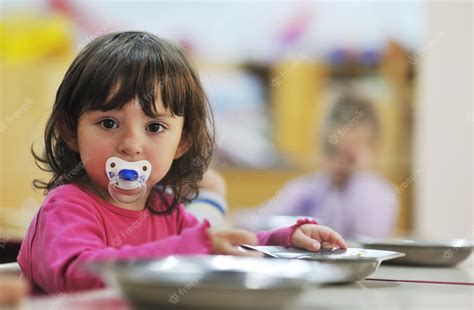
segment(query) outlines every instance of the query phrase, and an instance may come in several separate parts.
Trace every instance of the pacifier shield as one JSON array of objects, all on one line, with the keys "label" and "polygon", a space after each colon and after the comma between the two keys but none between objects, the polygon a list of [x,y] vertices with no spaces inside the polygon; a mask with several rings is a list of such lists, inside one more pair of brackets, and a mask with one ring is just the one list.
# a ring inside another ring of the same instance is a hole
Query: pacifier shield
[{"label": "pacifier shield", "polygon": [[146,160],[132,162],[126,161],[118,157],[111,157],[106,161],[105,170],[110,181],[108,187],[110,195],[116,200],[125,203],[132,203],[142,198],[146,191],[147,187],[146,182],[151,173],[151,163]]}]

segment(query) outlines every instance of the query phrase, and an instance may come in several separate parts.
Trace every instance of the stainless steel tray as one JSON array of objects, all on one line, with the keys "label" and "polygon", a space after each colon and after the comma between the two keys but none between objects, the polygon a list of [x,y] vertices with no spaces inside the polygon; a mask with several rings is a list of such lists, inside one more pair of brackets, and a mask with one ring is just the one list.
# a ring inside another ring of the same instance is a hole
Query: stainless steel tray
[{"label": "stainless steel tray", "polygon": [[272,257],[287,259],[294,259],[307,261],[311,263],[313,267],[307,278],[309,282],[320,284],[336,284],[354,282],[362,280],[374,273],[383,261],[401,257],[405,254],[403,253],[389,251],[373,250],[354,248],[349,248],[345,250],[337,249],[322,249],[317,252],[312,252],[296,248],[289,248],[278,246],[256,246],[240,245],[245,249],[261,251]]},{"label": "stainless steel tray", "polygon": [[214,307],[221,308],[269,307],[273,308],[286,307],[304,288],[308,274],[313,270],[313,266],[307,262],[296,260],[271,260],[263,258],[258,258],[227,256],[171,256],[166,258],[150,261],[141,261],[98,263],[90,263],[84,267],[90,272],[99,273],[108,284],[119,288],[128,299],[137,307],[152,307],[157,306],[170,308],[191,306],[196,307],[210,308]]},{"label": "stainless steel tray", "polygon": [[426,266],[436,266],[445,267],[457,265],[468,257],[472,252],[474,248],[474,244],[472,241],[459,239],[458,240],[442,241],[401,240],[381,240],[365,238],[358,241],[362,247],[369,249],[380,249],[394,251],[405,252],[405,256],[386,262],[392,264]]}]

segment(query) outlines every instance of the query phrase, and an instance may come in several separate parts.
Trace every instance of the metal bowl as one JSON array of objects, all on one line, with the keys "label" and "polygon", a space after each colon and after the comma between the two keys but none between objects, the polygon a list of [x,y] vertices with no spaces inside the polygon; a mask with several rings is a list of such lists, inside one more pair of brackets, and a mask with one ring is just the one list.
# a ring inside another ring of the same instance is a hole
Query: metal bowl
[{"label": "metal bowl", "polygon": [[[313,271],[308,276],[308,282],[312,284],[343,284],[355,282],[363,280],[375,272],[381,263],[378,260],[373,258],[367,258],[353,259],[343,258],[345,259],[329,260],[322,262],[312,261],[313,267]],[[322,279],[323,275],[325,279]]]},{"label": "metal bowl", "polygon": [[313,267],[306,262],[295,260],[273,260],[262,258],[239,257],[229,256],[172,256],[162,259],[147,261],[113,262],[105,263],[91,263],[86,266],[87,270],[100,274],[108,284],[119,288],[122,292],[138,308],[157,306],[173,308],[190,306],[207,308],[214,307],[223,308],[268,307],[276,308],[285,307],[301,292],[307,282],[306,277]]},{"label": "metal bowl", "polygon": [[391,260],[386,263],[404,265],[429,266],[436,266],[445,267],[454,266],[465,260],[472,253],[474,246],[473,242],[461,239],[448,241],[432,241],[410,240],[384,240],[368,239],[366,238],[359,241],[362,247],[369,249],[380,249],[392,251],[404,252],[406,256]]}]

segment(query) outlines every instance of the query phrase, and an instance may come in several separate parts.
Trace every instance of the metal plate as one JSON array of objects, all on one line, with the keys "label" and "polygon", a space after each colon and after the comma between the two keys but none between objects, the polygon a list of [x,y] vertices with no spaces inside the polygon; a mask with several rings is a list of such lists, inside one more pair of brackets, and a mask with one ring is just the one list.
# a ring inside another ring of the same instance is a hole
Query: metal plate
[{"label": "metal plate", "polygon": [[339,249],[322,249],[316,252],[313,252],[297,248],[277,246],[254,246],[255,250],[261,250],[275,255],[279,258],[294,258],[298,259],[320,261],[324,262],[330,260],[352,260],[375,259],[381,262],[382,261],[388,260],[404,256],[404,253],[394,251],[378,250],[373,250],[357,248]]},{"label": "metal plate", "polygon": [[100,274],[108,284],[118,287],[129,300],[135,305],[149,307],[158,305],[170,308],[188,306],[209,308],[214,307],[222,308],[265,307],[277,308],[286,306],[302,291],[307,281],[308,274],[313,270],[313,266],[307,262],[296,260],[273,260],[262,258],[258,258],[227,256],[173,256],[151,261],[146,261],[103,263],[89,263],[85,269]]},{"label": "metal plate", "polygon": [[324,284],[346,283],[359,281],[364,279],[376,271],[382,261],[393,259],[399,257],[401,257],[405,254],[397,252],[351,248],[345,250],[337,249],[322,249],[317,252],[312,252],[296,248],[289,248],[278,246],[259,246],[251,247],[243,245],[244,248],[258,250],[273,254],[279,258],[286,259],[294,259],[307,261],[311,263],[313,267],[308,277],[308,281],[312,283]]},{"label": "metal plate", "polygon": [[438,266],[443,267],[453,266],[458,264],[470,256],[474,248],[474,242],[462,239],[447,241],[433,241],[411,240],[381,240],[365,238],[359,241],[362,247],[369,249],[380,249],[394,251],[405,252],[405,256],[386,262],[391,264],[425,266]]}]

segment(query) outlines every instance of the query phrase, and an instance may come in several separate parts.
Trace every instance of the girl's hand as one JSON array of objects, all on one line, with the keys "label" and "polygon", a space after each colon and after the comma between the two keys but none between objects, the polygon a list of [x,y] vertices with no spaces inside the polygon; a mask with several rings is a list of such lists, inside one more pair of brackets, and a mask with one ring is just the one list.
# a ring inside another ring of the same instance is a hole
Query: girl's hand
[{"label": "girl's hand", "polygon": [[296,229],[293,233],[291,237],[291,242],[292,246],[302,248],[311,251],[317,251],[321,248],[332,248],[337,247],[342,249],[346,249],[347,245],[343,238],[339,234],[328,227],[322,225],[310,224],[303,224]]},{"label": "girl's hand", "polygon": [[257,245],[257,239],[255,234],[242,230],[225,230],[208,228],[208,232],[212,243],[212,254],[228,255],[243,256],[253,256],[259,257],[263,256],[261,252],[247,251],[243,250],[239,248],[239,244],[244,244]]},{"label": "girl's hand", "polygon": [[5,275],[7,276],[2,277],[0,281],[0,309],[4,306],[8,306],[7,308],[17,309],[12,306],[16,306],[27,294],[29,290],[29,285],[18,276]]}]

